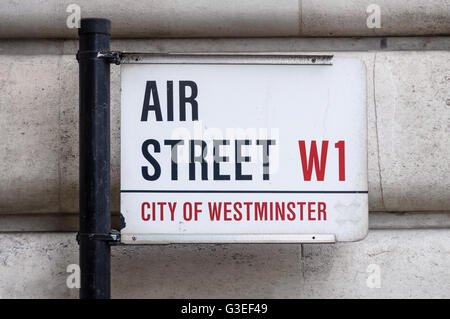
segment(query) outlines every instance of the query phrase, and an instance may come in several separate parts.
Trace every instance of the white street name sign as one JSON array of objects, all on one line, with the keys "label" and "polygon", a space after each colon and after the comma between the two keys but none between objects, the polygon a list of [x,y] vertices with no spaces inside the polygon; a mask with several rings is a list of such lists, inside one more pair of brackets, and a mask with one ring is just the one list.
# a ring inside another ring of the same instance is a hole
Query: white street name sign
[{"label": "white street name sign", "polygon": [[306,56],[278,56],[130,55],[124,59],[121,68],[121,212],[126,226],[121,231],[123,243],[138,244],[160,243],[315,242],[356,241],[364,238],[368,230],[366,79],[364,63],[356,59]]}]

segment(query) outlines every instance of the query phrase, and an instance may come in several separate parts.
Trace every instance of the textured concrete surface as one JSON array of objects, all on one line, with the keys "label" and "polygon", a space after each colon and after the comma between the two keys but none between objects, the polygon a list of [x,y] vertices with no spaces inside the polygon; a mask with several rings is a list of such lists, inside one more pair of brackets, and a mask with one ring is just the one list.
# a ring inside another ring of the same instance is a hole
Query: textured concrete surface
[{"label": "textured concrete surface", "polygon": [[404,53],[392,52],[390,53],[377,53],[373,67],[377,119],[380,172],[383,198],[386,210],[437,210],[450,206],[450,90],[450,52],[429,54],[418,52],[410,52]]},{"label": "textured concrete surface", "polygon": [[0,148],[0,211],[19,212],[29,210],[35,212],[59,211],[59,170],[58,149],[60,144],[59,133],[59,116],[61,93],[61,87],[60,71],[61,73],[60,56],[2,56],[0,67],[0,136],[2,140]]},{"label": "textured concrete surface", "polygon": [[[367,66],[367,97],[369,140],[368,147],[369,173],[369,203],[371,211],[447,211],[450,207],[450,168],[447,161],[450,156],[450,109],[449,105],[450,91],[450,53],[446,51],[405,51],[343,52],[339,51],[336,56],[361,58]],[[77,63],[73,55],[63,54],[75,49],[69,41],[53,54],[29,55],[1,54],[0,85],[4,93],[0,97],[0,135],[5,142],[0,146],[0,213],[31,213],[78,212],[78,96]],[[118,211],[119,182],[120,90],[119,86],[120,68],[112,65],[111,104],[112,134],[111,138],[113,211]],[[158,50],[164,51],[167,47],[182,48],[182,43],[166,40]],[[184,48],[184,51],[194,51],[199,48],[193,44]],[[127,42],[118,41],[117,47],[127,47]],[[135,47],[141,45],[139,41],[134,43]]]},{"label": "textured concrete surface", "polygon": [[371,212],[369,215],[369,229],[373,230],[386,229],[435,229],[446,228],[450,229],[450,212],[415,212],[407,213],[403,212],[397,213]]},{"label": "textured concrete surface", "polygon": [[[343,298],[347,297],[364,298],[450,298],[450,273],[448,269],[450,262],[450,229],[429,230],[381,230],[371,231],[366,239],[358,243],[309,245],[290,245],[188,245],[136,246],[120,246],[112,248],[112,289],[114,298],[279,298]],[[75,298],[79,295],[77,289],[69,289],[66,285],[68,264],[78,264],[78,250],[74,233],[34,233],[24,234],[0,234],[0,298]],[[380,288],[370,288],[366,283],[373,273],[370,267],[380,267]]]},{"label": "textured concrete surface", "polygon": [[[173,39],[111,39],[111,49],[132,52],[225,52],[307,52],[330,51],[423,51],[450,51],[450,37],[440,36],[416,36],[414,37],[354,37],[326,38],[322,37],[308,38],[294,38],[290,37],[270,38],[217,38],[185,39],[181,38]],[[71,55],[78,50],[78,41],[70,39],[66,40],[50,39],[1,39],[0,44],[0,55],[33,55],[60,54]]]},{"label": "textured concrete surface", "polygon": [[[449,18],[450,10],[450,1],[446,0],[413,1],[409,0],[397,0],[393,1],[387,0],[357,0],[353,1],[343,0],[326,0],[322,1],[312,0],[301,0],[302,18],[302,35],[315,36],[339,36],[362,35],[366,36],[383,35],[402,35],[441,34],[439,33],[448,34],[450,30]],[[369,15],[366,11],[370,4],[375,4],[379,6],[380,10],[380,28],[368,28],[366,22]]]},{"label": "textured concrete surface", "polygon": [[66,25],[67,17],[71,14],[66,12],[67,5],[74,3],[81,7],[81,17],[98,17],[107,18],[114,22],[113,27],[113,35],[119,38],[128,37],[141,38],[158,36],[163,37],[248,36],[290,36],[299,34],[299,5],[297,0],[282,0],[278,1],[264,0],[229,1],[213,0],[198,0],[194,1],[174,0],[168,1],[158,0],[154,1],[84,0],[75,1],[67,0],[50,0],[43,2],[36,0],[26,2],[12,1],[3,5],[0,14],[0,37],[9,38],[75,38],[77,34],[77,29],[69,29]]},{"label": "textured concrete surface", "polygon": [[[368,28],[366,23],[368,16],[367,7],[374,2],[370,0],[240,0],[221,1],[217,0],[197,0],[193,1],[173,0],[169,1],[157,0],[143,2],[128,0],[79,0],[75,2],[81,8],[81,17],[103,17],[113,20],[113,36],[121,38],[172,37],[246,37],[293,36],[326,36],[433,35],[450,34],[450,0],[380,0],[375,2],[380,7],[381,28]],[[66,12],[67,5],[75,3],[71,0],[48,0],[44,2],[38,0],[8,1],[2,4],[0,15],[0,38],[76,38],[76,30],[67,28],[66,21],[70,13]]]}]

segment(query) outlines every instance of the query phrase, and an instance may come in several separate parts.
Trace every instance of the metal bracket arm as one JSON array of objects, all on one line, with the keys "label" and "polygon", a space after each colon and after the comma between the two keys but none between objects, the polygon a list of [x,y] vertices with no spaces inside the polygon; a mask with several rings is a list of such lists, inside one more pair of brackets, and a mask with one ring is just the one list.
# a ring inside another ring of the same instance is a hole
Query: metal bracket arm
[{"label": "metal bracket arm", "polygon": [[97,240],[102,241],[109,242],[112,244],[117,244],[121,242],[121,237],[120,232],[113,230],[111,232],[106,234],[96,233],[77,233],[76,239],[79,244],[82,237],[84,237],[88,239],[89,240]]},{"label": "metal bracket arm", "polygon": [[122,52],[120,51],[100,51],[102,52],[98,52],[97,57],[100,58],[107,60],[109,63],[113,63],[117,65],[119,65],[121,64],[121,60]]},{"label": "metal bracket arm", "polygon": [[93,51],[78,51],[76,55],[77,60],[80,61],[80,59],[104,59],[105,61],[119,65],[121,64],[122,52],[120,51],[99,51],[101,52]]}]

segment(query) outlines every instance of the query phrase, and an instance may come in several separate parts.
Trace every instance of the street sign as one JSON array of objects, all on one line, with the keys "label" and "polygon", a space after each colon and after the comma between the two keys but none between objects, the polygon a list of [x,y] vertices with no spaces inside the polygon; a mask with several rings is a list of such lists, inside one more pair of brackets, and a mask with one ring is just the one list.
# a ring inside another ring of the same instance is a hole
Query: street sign
[{"label": "street sign", "polygon": [[126,225],[121,231],[123,243],[136,244],[160,243],[277,242],[317,242],[354,241],[364,238],[368,230],[366,78],[364,64],[356,59],[334,59],[330,56],[272,55],[158,55],[124,54],[121,67],[121,211]]}]

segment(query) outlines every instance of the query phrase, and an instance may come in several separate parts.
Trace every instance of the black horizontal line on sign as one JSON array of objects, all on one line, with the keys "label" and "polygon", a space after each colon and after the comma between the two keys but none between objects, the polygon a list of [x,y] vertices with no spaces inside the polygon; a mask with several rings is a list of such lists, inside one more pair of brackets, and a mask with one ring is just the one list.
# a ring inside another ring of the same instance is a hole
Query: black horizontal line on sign
[{"label": "black horizontal line on sign", "polygon": [[367,194],[369,191],[325,191],[303,190],[294,191],[284,190],[121,190],[121,193],[281,193],[304,194]]}]

